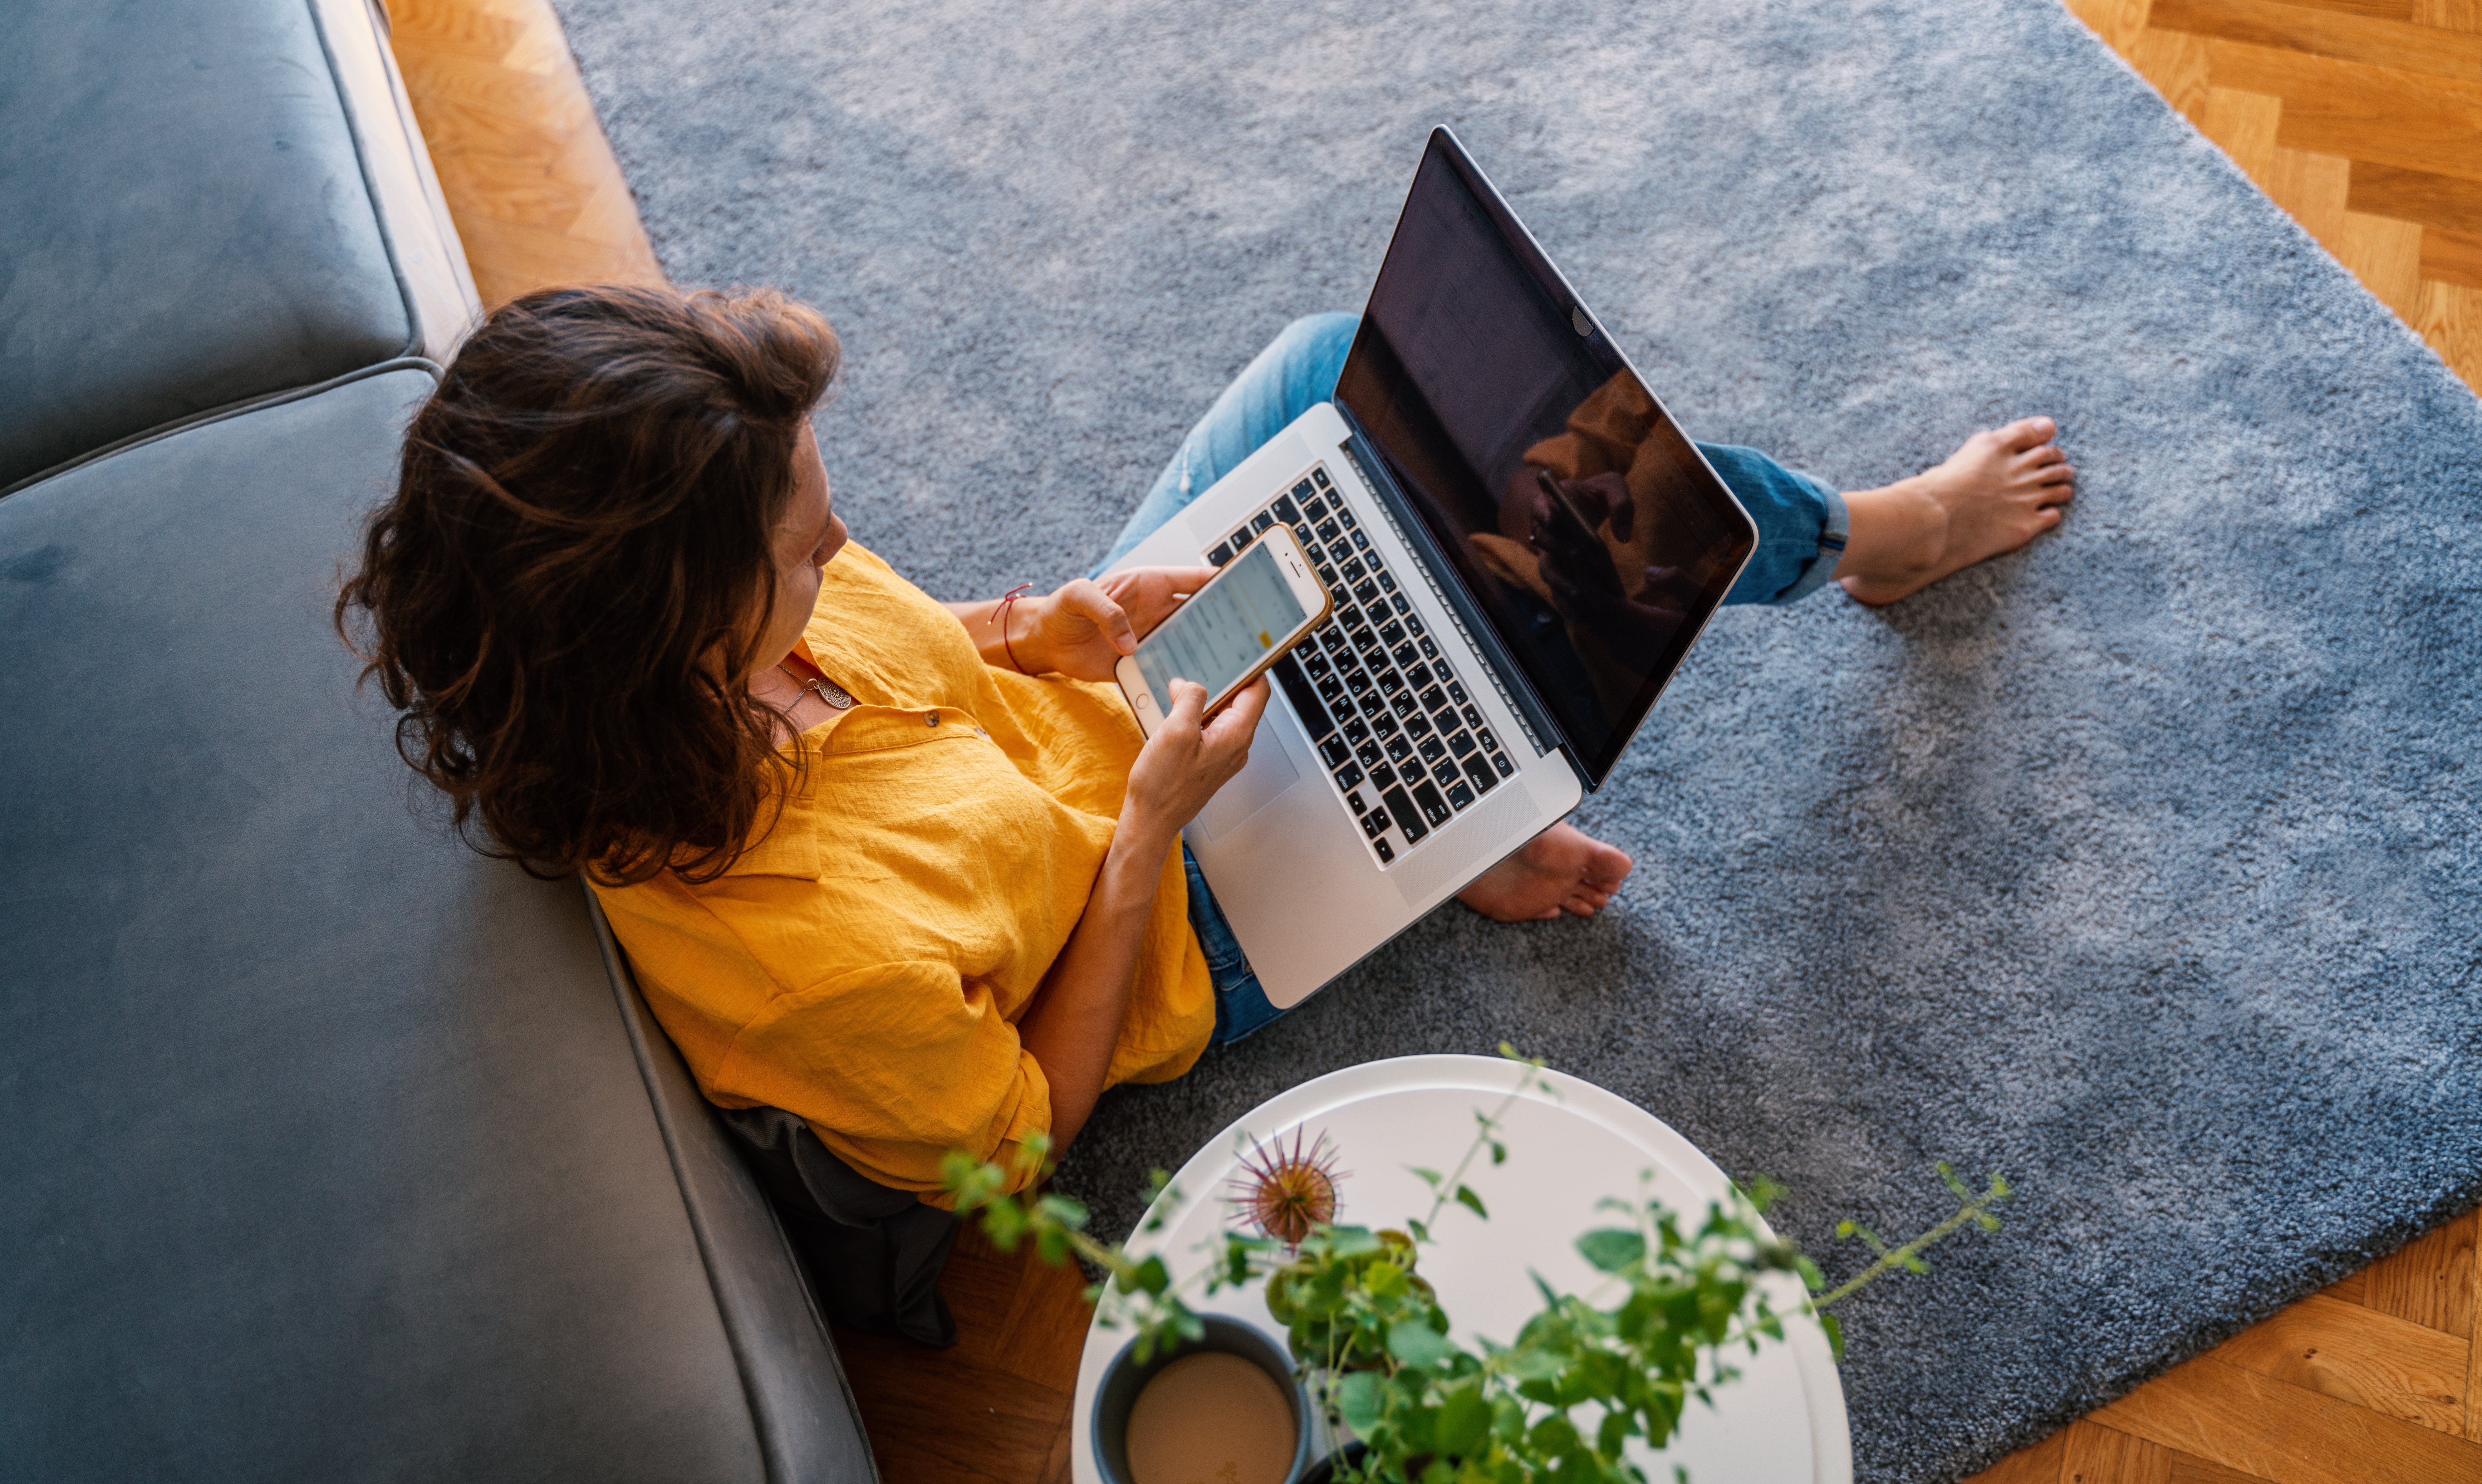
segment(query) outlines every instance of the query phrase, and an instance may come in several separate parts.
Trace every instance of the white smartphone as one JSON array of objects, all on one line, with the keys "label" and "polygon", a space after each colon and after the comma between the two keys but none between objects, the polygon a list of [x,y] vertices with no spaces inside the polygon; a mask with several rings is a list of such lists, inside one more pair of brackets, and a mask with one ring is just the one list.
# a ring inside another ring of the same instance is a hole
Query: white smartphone
[{"label": "white smartphone", "polygon": [[1139,644],[1136,651],[1119,660],[1114,675],[1147,736],[1152,737],[1174,705],[1170,683],[1175,678],[1190,680],[1207,690],[1209,715],[1251,683],[1330,616],[1333,602],[1289,525],[1279,522],[1268,527]]}]

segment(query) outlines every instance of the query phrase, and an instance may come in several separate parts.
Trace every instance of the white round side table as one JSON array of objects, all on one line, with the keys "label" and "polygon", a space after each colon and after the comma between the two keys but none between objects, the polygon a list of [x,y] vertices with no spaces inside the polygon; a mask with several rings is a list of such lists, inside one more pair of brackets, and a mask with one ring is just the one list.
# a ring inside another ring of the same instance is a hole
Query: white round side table
[{"label": "white round side table", "polygon": [[[1643,1109],[1576,1077],[1546,1071],[1545,1082],[1511,1107],[1501,1122],[1507,1163],[1477,1160],[1465,1178],[1491,1212],[1488,1221],[1452,1203],[1439,1217],[1418,1269],[1434,1285],[1463,1342],[1479,1334],[1507,1342],[1541,1305],[1529,1272],[1570,1291],[1591,1294],[1600,1279],[1572,1246],[1577,1234],[1619,1218],[1594,1208],[1603,1198],[1638,1199],[1641,1172],[1652,1173],[1646,1192],[1692,1217],[1729,1189],[1726,1175],[1685,1139]],[[1130,1242],[1134,1254],[1160,1253],[1177,1281],[1203,1265],[1226,1218],[1226,1189],[1251,1141],[1325,1133],[1338,1153],[1340,1222],[1396,1228],[1429,1208],[1433,1194],[1408,1166],[1448,1170],[1475,1135],[1474,1112],[1495,1108],[1519,1079],[1518,1065],[1483,1056],[1427,1055],[1366,1063],[1305,1082],[1251,1111],[1192,1156],[1176,1175],[1165,1227]],[[1650,1478],[1669,1479],[1672,1464],[1686,1466],[1693,1484],[1851,1484],[1852,1458],[1845,1404],[1831,1349],[1816,1324],[1796,1319],[1786,1323],[1786,1341],[1734,1359],[1744,1375],[1718,1392],[1715,1411],[1692,1405],[1672,1446],[1641,1459]],[[1098,1484],[1088,1420],[1098,1377],[1129,1335],[1092,1324],[1079,1366],[1072,1418],[1072,1471],[1077,1484]],[[1234,1315],[1280,1334],[1255,1286],[1192,1299],[1193,1308]],[[1777,1274],[1776,1307],[1788,1312],[1803,1296],[1797,1279]]]}]

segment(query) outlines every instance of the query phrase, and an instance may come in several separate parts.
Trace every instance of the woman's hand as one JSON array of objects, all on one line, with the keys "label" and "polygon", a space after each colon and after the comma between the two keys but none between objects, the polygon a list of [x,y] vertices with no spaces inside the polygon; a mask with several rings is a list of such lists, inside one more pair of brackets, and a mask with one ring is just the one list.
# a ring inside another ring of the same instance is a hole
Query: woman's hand
[{"label": "woman's hand", "polygon": [[1007,649],[1030,674],[1056,672],[1083,680],[1111,681],[1118,659],[1134,651],[1138,642],[1216,573],[1212,567],[1134,569],[1110,574],[1099,581],[1078,578],[1041,599],[1019,599],[1014,606]]},{"label": "woman's hand", "polygon": [[1184,679],[1172,681],[1174,707],[1140,754],[1128,778],[1121,820],[1123,829],[1159,834],[1167,843],[1248,760],[1251,739],[1269,700],[1269,684],[1263,677],[1239,693],[1221,712],[1201,724],[1205,688]]}]

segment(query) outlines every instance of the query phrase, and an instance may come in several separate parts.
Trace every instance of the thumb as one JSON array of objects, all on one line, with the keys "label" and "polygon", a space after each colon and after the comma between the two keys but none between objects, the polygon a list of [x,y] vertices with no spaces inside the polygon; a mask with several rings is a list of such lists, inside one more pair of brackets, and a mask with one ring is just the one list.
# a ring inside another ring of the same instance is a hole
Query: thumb
[{"label": "thumb", "polygon": [[1196,731],[1200,727],[1206,692],[1202,686],[1189,680],[1175,678],[1170,685],[1173,701],[1172,710],[1166,718],[1167,729],[1177,729],[1184,731]]}]

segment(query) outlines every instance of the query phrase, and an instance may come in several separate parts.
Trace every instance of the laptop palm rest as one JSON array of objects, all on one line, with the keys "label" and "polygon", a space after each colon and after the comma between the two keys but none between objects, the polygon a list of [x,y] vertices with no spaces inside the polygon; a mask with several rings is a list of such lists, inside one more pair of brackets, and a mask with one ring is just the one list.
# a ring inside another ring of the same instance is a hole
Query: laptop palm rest
[{"label": "laptop palm rest", "polygon": [[[1434,849],[1415,853],[1386,873],[1411,908],[1424,909],[1439,889],[1452,882],[1461,888],[1496,861],[1478,862],[1469,851]],[[1542,812],[1519,779],[1494,791],[1489,798],[1455,821],[1453,828],[1470,840],[1487,841],[1522,828]]]}]

